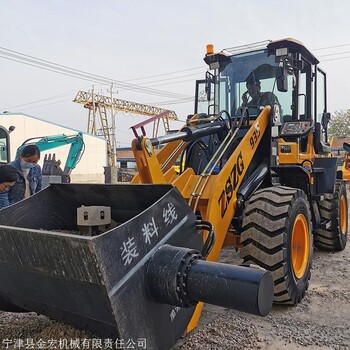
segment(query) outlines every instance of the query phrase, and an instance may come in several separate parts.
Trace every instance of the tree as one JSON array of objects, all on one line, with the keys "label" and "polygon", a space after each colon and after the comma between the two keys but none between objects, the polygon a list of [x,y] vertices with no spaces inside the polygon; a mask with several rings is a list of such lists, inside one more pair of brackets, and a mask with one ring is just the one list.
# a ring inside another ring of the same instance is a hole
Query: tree
[{"label": "tree", "polygon": [[337,138],[341,138],[350,137],[350,109],[346,109],[348,110],[343,110],[335,111],[334,115],[331,118],[329,125],[328,131],[329,135],[330,135]]}]

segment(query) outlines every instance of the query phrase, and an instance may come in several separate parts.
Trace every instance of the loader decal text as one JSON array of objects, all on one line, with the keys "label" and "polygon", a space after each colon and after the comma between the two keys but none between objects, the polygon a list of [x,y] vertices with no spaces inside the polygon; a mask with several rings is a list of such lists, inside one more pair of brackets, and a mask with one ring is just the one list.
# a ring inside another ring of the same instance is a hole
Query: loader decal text
[{"label": "loader decal text", "polygon": [[257,123],[255,127],[255,131],[254,129],[253,134],[250,138],[250,145],[253,150],[254,148],[255,147],[258,140],[260,136],[260,127],[258,123]]},{"label": "loader decal text", "polygon": [[168,203],[167,208],[163,208],[163,216],[164,222],[166,225],[167,226],[177,220],[177,215],[175,205],[172,203]]},{"label": "loader decal text", "polygon": [[123,261],[124,259],[124,266],[129,265],[135,257],[136,259],[139,255],[139,253],[137,251],[137,247],[135,242],[134,241],[134,237],[131,238],[128,238],[127,242],[123,242],[123,247],[119,248],[122,250],[121,255]]},{"label": "loader decal text", "polygon": [[223,218],[227,210],[227,208],[231,200],[233,192],[235,191],[239,182],[241,176],[245,167],[242,155],[242,152],[240,152],[232,169],[219,198],[218,202],[220,206],[221,210],[221,217]]},{"label": "loader decal text", "polygon": [[158,238],[158,228],[156,225],[154,218],[152,216],[152,218],[151,222],[148,223],[143,225],[142,229],[142,233],[145,238],[145,243],[147,244],[151,244],[151,238],[152,240],[153,236],[157,236]]}]

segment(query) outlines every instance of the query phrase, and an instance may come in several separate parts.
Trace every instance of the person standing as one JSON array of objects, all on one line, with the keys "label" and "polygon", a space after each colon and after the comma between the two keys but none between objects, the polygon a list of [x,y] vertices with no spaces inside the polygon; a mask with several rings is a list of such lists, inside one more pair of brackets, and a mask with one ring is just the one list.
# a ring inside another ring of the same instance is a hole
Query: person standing
[{"label": "person standing", "polygon": [[36,193],[42,189],[42,180],[41,167],[37,164],[40,159],[40,149],[35,145],[27,145],[22,150],[19,157],[7,165],[14,167],[17,171],[18,175],[18,179],[12,187],[6,192],[0,194],[0,206],[1,208],[18,202]]}]

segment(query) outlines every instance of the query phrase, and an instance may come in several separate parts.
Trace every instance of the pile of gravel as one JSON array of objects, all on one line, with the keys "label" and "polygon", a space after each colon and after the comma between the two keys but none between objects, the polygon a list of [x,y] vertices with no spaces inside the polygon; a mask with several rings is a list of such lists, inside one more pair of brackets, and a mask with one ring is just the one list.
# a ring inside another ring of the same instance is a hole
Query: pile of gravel
[{"label": "pile of gravel", "polygon": [[[329,325],[312,324],[308,321],[303,321],[299,319],[294,319],[290,317],[275,317],[269,316],[268,319],[271,323],[273,327],[272,330],[272,334],[277,336],[280,339],[282,339],[289,343],[293,343],[298,344],[304,347],[315,345],[318,346],[328,346],[335,349],[349,349],[349,331],[344,332],[344,325],[335,326],[329,327]],[[350,325],[349,324],[348,330],[350,329]]]},{"label": "pile of gravel", "polygon": [[256,329],[254,325],[244,317],[237,318],[236,314],[233,313],[229,310],[223,315],[219,315],[214,318],[212,322],[198,329],[191,334],[187,335],[182,344],[175,349],[183,350],[192,349],[190,350],[209,349],[213,350],[226,349],[238,350],[255,349],[260,349],[259,342]]},{"label": "pile of gravel", "polygon": [[[25,313],[20,313],[0,312],[0,349],[41,349],[47,349],[51,343],[53,349],[59,349],[59,341],[61,340],[67,343],[69,348],[71,349],[70,342],[78,339],[80,343],[85,339],[91,340],[101,338],[92,334],[93,333],[78,329],[66,324],[52,320],[45,316],[37,314],[33,312]],[[34,348],[32,348],[27,344],[31,343],[35,344]]]}]

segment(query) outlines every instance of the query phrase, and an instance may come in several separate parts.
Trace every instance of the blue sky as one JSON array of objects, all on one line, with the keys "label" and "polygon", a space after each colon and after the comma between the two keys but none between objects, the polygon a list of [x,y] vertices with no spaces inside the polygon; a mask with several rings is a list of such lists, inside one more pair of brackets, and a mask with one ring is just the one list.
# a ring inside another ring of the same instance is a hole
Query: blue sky
[{"label": "blue sky", "polygon": [[[135,84],[147,83],[159,89],[191,96],[194,92],[194,80],[203,78],[206,69],[203,59],[206,43],[214,43],[216,50],[263,40],[293,37],[301,41],[311,50],[333,46],[350,44],[350,27],[348,23],[350,4],[347,0],[289,1],[248,0],[242,1],[226,0],[214,1],[202,0],[152,1],[120,0],[83,1],[49,0],[0,0],[0,47],[12,50],[70,67],[122,81],[129,81]],[[23,112],[47,120],[85,131],[87,123],[87,110],[72,101],[77,91],[92,89],[92,83],[14,62],[0,57],[0,111]],[[328,75],[328,108],[330,112],[340,109],[350,108],[348,89],[350,58],[338,59],[350,55],[350,45],[331,49],[314,51]],[[132,136],[128,126],[141,122],[143,117],[117,113],[117,139],[120,146],[129,146]],[[119,90],[115,97],[145,103],[159,103],[170,98]],[[165,105],[176,112],[183,120],[193,109],[192,103]],[[106,86],[95,84],[95,91],[106,93]],[[182,70],[186,72],[155,77],[159,75]],[[324,56],[322,55],[346,52],[342,55]],[[154,77],[149,79],[135,80],[145,77]],[[31,103],[39,100],[46,100],[39,103]]]}]

